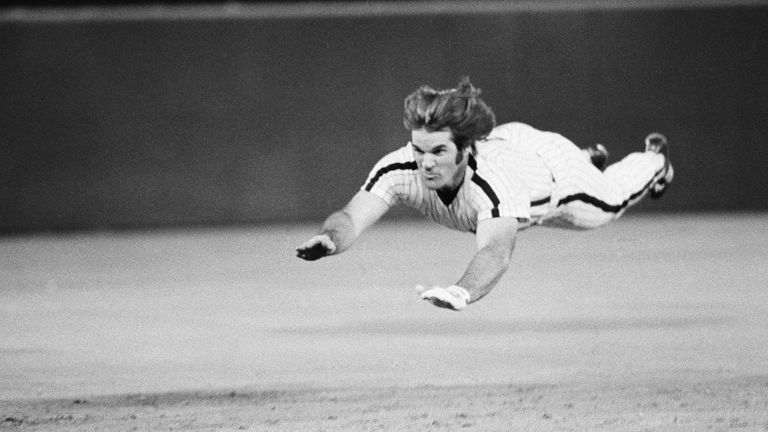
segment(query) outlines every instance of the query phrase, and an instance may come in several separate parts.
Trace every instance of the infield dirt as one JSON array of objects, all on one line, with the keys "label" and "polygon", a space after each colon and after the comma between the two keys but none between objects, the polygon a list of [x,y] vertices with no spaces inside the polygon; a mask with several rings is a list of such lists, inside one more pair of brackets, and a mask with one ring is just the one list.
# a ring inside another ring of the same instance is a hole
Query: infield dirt
[{"label": "infield dirt", "polygon": [[282,226],[247,229],[106,233],[13,237],[0,240],[0,430],[236,430],[281,431],[438,430],[767,431],[768,425],[768,217],[760,215],[637,216],[593,232],[534,229],[521,233],[511,270],[489,296],[461,313],[440,310],[418,300],[412,288],[417,283],[446,283],[456,280],[473,251],[473,238],[423,223],[385,223],[366,233],[346,255],[308,264],[293,257],[293,251],[316,227]]}]

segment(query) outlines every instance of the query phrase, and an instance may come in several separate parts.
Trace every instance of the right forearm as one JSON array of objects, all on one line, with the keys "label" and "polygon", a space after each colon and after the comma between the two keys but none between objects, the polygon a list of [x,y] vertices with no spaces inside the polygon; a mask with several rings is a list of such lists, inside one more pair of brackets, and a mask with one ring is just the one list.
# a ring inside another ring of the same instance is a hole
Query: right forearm
[{"label": "right forearm", "polygon": [[344,208],[331,214],[323,223],[320,234],[313,237],[297,248],[297,257],[309,261],[313,261],[331,255],[339,254],[351,246],[360,233],[372,225],[388,210],[389,206],[384,200],[366,191],[359,191]]},{"label": "right forearm", "polygon": [[343,210],[339,210],[328,217],[323,224],[321,230],[325,234],[332,240],[336,247],[335,254],[341,253],[349,247],[357,237],[358,233],[349,215]]}]

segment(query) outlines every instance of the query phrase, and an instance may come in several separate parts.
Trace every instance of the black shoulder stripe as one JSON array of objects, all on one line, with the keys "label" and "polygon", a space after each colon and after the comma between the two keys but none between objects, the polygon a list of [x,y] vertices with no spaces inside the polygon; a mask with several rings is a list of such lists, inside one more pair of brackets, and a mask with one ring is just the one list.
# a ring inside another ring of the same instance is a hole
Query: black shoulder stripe
[{"label": "black shoulder stripe", "polygon": [[473,171],[477,171],[477,164],[475,159],[473,155],[470,152],[468,159],[468,165]]},{"label": "black shoulder stripe", "polygon": [[468,159],[468,165],[474,172],[471,180],[479,186],[488,197],[491,201],[493,205],[491,212],[491,217],[500,217],[499,208],[500,201],[494,190],[492,188],[485,180],[477,174],[477,164],[475,159],[471,153]]},{"label": "black shoulder stripe", "polygon": [[481,177],[475,173],[472,177],[472,181],[478,185],[488,197],[492,201],[493,207],[491,213],[492,217],[499,217],[499,206],[500,202],[497,196],[489,184]]},{"label": "black shoulder stripe", "polygon": [[418,170],[418,167],[415,161],[409,161],[411,162],[399,163],[394,163],[386,166],[378,170],[374,176],[367,184],[365,188],[366,191],[370,191],[377,181],[384,175],[389,172],[397,170]]}]

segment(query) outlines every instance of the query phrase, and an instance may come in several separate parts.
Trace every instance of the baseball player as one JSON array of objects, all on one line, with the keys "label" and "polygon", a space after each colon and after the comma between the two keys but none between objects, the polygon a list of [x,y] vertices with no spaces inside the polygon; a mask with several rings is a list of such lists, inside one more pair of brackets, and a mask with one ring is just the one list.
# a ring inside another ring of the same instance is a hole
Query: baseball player
[{"label": "baseball player", "polygon": [[404,100],[404,125],[412,133],[410,142],[380,159],[361,188],[345,207],[331,214],[322,225],[321,232],[297,248],[298,258],[313,260],[344,252],[363,231],[378,220],[394,205],[402,204],[413,207],[427,218],[452,229],[475,233],[477,250],[460,279],[449,286],[416,286],[419,297],[439,307],[458,311],[487,295],[509,267],[517,231],[536,225],[586,229],[598,227],[616,219],[648,193],[652,198],[660,197],[673,179],[673,169],[669,160],[668,143],[663,135],[654,132],[646,138],[644,151],[632,153],[601,171],[606,155],[604,148],[593,148],[586,152],[561,135],[536,129],[523,123],[508,123],[496,127],[495,116],[467,77],[456,88],[438,91],[426,86],[420,87]]}]

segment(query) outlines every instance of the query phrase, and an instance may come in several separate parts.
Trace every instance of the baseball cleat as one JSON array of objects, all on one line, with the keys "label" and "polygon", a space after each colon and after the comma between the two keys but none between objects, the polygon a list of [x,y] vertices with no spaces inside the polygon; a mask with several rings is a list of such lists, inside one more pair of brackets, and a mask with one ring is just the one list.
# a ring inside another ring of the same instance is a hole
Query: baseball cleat
[{"label": "baseball cleat", "polygon": [[583,150],[586,151],[593,165],[601,171],[605,169],[608,159],[609,153],[605,147],[601,144],[596,144],[586,148]]},{"label": "baseball cleat", "polygon": [[666,137],[659,133],[655,132],[648,135],[645,140],[646,151],[654,152],[663,155],[665,158],[665,164],[658,178],[650,187],[650,197],[653,199],[657,199],[661,197],[670,183],[672,182],[674,175],[674,170],[669,158],[669,146]]}]

